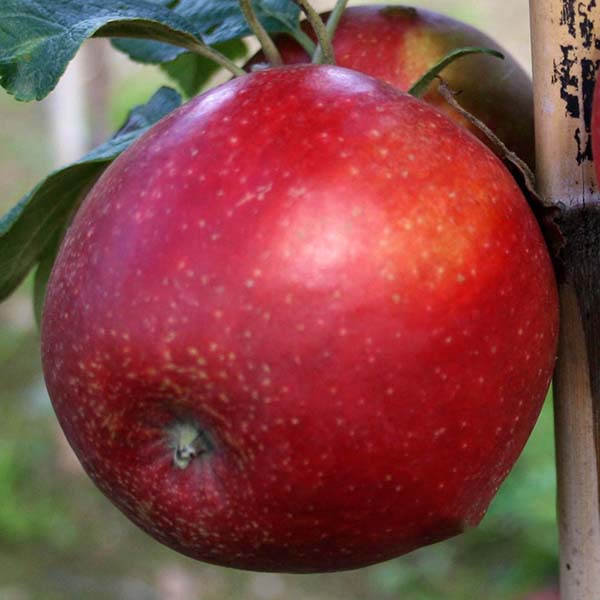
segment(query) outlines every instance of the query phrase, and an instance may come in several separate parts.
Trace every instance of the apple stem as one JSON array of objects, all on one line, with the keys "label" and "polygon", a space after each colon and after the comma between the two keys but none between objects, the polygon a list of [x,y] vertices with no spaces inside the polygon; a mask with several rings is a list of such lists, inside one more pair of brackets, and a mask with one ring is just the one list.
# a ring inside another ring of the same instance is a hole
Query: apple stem
[{"label": "apple stem", "polygon": [[454,49],[448,53],[434,65],[416,82],[412,86],[407,92],[417,98],[422,97],[431,83],[445,68],[458,59],[465,56],[473,54],[485,54],[499,58],[504,60],[504,55],[497,51],[489,48],[469,47]]},{"label": "apple stem", "polygon": [[207,440],[201,429],[194,424],[186,422],[184,423],[178,423],[170,428],[169,432],[170,444],[174,451],[173,458],[173,462],[176,467],[183,470],[188,467],[194,458],[209,451],[210,445]]},{"label": "apple stem", "polygon": [[270,36],[260,21],[252,4],[252,0],[239,0],[240,7],[249,26],[261,44],[263,52],[269,63],[273,66],[283,65],[283,61],[280,52]]},{"label": "apple stem", "polygon": [[[328,38],[332,44],[333,42],[334,36],[344,11],[348,3],[348,0],[338,0],[327,20],[326,27]],[[312,56],[312,59],[315,64],[319,64],[323,57],[323,51],[320,43],[316,48]]]},{"label": "apple stem", "polygon": [[333,48],[325,23],[319,14],[307,0],[294,0],[295,3],[299,5],[305,14],[310,24],[314,31],[318,41],[317,49],[315,51],[315,55],[321,47],[320,56],[318,62],[313,55],[313,62],[316,64],[335,64],[335,60]]},{"label": "apple stem", "polygon": [[592,80],[586,73],[586,65],[596,65],[600,59],[600,48],[591,25],[597,20],[595,3],[580,3],[574,12],[570,0],[530,0],[534,88],[536,147],[536,176],[539,193],[544,201],[561,208],[557,222],[565,239],[558,268],[561,320],[558,358],[554,380],[561,600],[597,600],[600,587],[600,315],[599,263],[600,249],[600,200],[590,148]]}]

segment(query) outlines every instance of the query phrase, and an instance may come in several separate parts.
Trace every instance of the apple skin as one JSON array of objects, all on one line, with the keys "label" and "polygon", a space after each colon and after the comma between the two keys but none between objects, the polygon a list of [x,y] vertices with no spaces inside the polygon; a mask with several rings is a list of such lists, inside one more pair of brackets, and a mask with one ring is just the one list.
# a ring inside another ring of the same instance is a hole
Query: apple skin
[{"label": "apple skin", "polygon": [[[477,139],[430,106],[366,75],[336,67],[300,66],[259,71],[209,91],[162,120],[111,165],[87,197],[67,233],[50,280],[43,319],[42,346],[45,377],[56,414],[80,461],[101,490],[138,525],[171,548],[206,562],[254,570],[310,572],[352,569],[390,558],[453,535],[478,523],[530,434],[547,391],[555,359],[558,313],[554,273],[540,230],[516,183],[498,159]],[[185,468],[178,468],[173,445],[191,427],[197,428],[203,447]]]},{"label": "apple skin", "polygon": [[[461,92],[457,98],[462,107],[483,122],[513,151],[533,169],[535,165],[535,147],[533,109],[533,91],[530,77],[509,53],[481,31],[455,19],[430,11],[399,6],[371,5],[346,8],[337,28],[333,43],[337,64],[378,78],[404,91],[408,91],[415,82],[452,49],[469,46],[496,49],[504,54],[505,60],[483,55],[472,55],[461,58],[444,70],[442,76],[452,90]],[[486,142],[485,138],[477,128],[447,103],[437,90],[437,85],[433,84],[423,98]],[[276,37],[276,43],[286,64],[306,63],[311,59],[301,46],[289,36],[282,34]],[[250,62],[251,66],[265,61],[264,56],[260,54]],[[310,27],[305,21],[302,28],[315,39]]]}]

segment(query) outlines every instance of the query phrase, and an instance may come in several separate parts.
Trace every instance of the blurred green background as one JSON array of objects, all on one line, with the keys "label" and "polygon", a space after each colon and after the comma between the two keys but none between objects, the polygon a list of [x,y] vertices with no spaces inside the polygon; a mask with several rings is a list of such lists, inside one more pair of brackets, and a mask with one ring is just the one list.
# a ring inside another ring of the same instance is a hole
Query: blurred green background
[{"label": "blurred green background", "polygon": [[[161,600],[226,600],[236,598],[251,600],[307,599],[316,600],[409,600],[522,599],[530,593],[554,587],[557,568],[557,536],[555,522],[555,487],[552,409],[549,401],[519,462],[497,496],[481,526],[460,537],[374,567],[342,574],[295,576],[247,573],[203,565],[175,554],[136,529],[98,492],[81,470],[56,423],[40,373],[39,341],[30,302],[31,281],[27,281],[16,295],[0,307],[0,577],[0,600],[104,599]],[[40,104],[20,104],[0,91],[0,179],[1,183],[0,208],[3,212],[53,168],[73,158],[108,135],[119,124],[131,107],[146,100],[165,79],[157,69],[128,63],[102,41],[93,41],[85,48],[54,95]],[[415,6],[425,6],[468,21],[494,36],[529,69],[528,15],[527,0],[504,0],[500,15],[497,1],[416,1]],[[321,8],[330,8],[333,2],[315,2]]]}]

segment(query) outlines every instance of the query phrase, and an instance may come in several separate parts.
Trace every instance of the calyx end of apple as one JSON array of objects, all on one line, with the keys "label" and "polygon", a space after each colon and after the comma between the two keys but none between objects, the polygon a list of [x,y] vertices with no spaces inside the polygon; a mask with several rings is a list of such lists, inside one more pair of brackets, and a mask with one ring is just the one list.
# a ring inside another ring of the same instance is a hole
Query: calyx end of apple
[{"label": "calyx end of apple", "polygon": [[183,470],[187,468],[194,459],[203,454],[210,452],[212,445],[206,433],[198,426],[194,422],[179,422],[173,425],[169,429],[169,434],[170,446],[173,450],[173,464],[179,469]]}]

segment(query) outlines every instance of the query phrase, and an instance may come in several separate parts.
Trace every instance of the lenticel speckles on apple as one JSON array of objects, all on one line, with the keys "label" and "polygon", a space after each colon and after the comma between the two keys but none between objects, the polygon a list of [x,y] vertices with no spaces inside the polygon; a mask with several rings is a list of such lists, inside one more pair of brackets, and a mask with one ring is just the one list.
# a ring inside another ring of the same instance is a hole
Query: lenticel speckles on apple
[{"label": "lenticel speckles on apple", "polygon": [[475,137],[426,104],[366,75],[336,67],[300,66],[260,71],[217,87],[168,116],[114,162],[90,192],[66,235],[49,286],[43,322],[43,359],[46,380],[57,415],[75,452],[94,481],[134,522],[170,547],[203,561],[248,569],[305,572],[355,568],[398,555],[476,525],[520,452],[536,420],[551,377],[557,338],[557,297],[551,264],[540,230],[520,190],[499,160]]},{"label": "lenticel speckles on apple", "polygon": [[[420,8],[380,5],[346,7],[337,28],[333,41],[337,64],[377,78],[407,92],[417,80],[451,50],[462,47],[497,48],[504,56],[504,60],[482,54],[465,57],[444,69],[442,76],[450,88],[459,93],[460,104],[490,128],[518,156],[534,168],[533,89],[530,76],[507,51],[478,29],[444,15]],[[422,99],[433,105],[486,142],[487,138],[471,123],[447,103],[434,83]],[[286,64],[306,63],[311,60],[304,49],[291,37],[282,34],[276,37],[277,45]],[[250,61],[250,66],[263,62],[265,57],[259,54]],[[307,34],[315,36],[306,20],[303,24]]]}]

